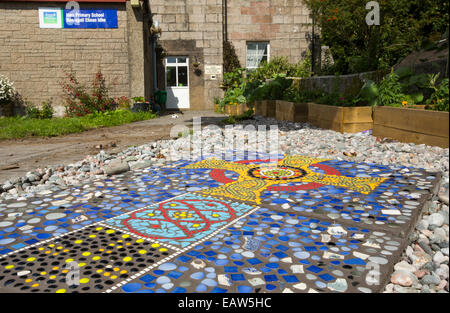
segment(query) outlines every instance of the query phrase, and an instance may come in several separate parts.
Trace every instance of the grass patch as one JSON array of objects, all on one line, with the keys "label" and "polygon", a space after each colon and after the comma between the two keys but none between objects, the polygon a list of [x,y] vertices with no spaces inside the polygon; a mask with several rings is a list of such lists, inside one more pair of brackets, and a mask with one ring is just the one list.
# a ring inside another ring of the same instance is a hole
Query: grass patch
[{"label": "grass patch", "polygon": [[96,113],[87,115],[82,117],[64,118],[40,119],[20,117],[16,117],[0,118],[0,139],[13,139],[36,136],[37,137],[51,137],[73,133],[79,133],[87,130],[104,127],[116,126],[138,121],[147,120],[156,117],[156,114],[149,112],[133,112],[126,110],[116,110],[103,113]]}]

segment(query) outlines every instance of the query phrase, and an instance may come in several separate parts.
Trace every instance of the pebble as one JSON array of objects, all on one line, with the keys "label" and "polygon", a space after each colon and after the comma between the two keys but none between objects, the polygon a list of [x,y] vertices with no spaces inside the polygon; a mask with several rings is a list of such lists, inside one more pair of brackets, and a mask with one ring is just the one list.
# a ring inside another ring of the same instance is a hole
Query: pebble
[{"label": "pebble", "polygon": [[444,218],[441,214],[437,213],[434,213],[430,215],[428,221],[430,225],[433,225],[437,227],[441,227],[444,223]]},{"label": "pebble", "polygon": [[417,278],[410,272],[402,270],[396,270],[391,277],[391,281],[393,284],[400,285],[404,287],[409,287],[413,285],[413,283],[417,281]]},{"label": "pebble", "polygon": [[433,285],[438,285],[440,282],[441,281],[439,277],[435,276],[436,275],[426,274],[421,280],[422,284]]},{"label": "pebble", "polygon": [[417,270],[414,266],[410,264],[405,261],[401,261],[401,262],[396,264],[394,267],[395,270],[398,271],[402,270],[405,271],[413,273],[414,272]]}]

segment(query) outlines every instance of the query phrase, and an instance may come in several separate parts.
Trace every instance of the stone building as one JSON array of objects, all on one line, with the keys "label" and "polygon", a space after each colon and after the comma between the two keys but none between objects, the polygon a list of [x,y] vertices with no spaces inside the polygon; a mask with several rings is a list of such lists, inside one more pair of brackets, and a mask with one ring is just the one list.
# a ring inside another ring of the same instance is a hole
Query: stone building
[{"label": "stone building", "polygon": [[213,98],[221,95],[220,83],[223,73],[223,41],[228,40],[233,44],[243,67],[254,68],[262,61],[277,56],[287,56],[292,63],[304,57],[309,45],[308,39],[311,29],[309,14],[302,0],[97,0],[78,0],[79,12],[99,12],[112,11],[117,24],[112,26],[108,22],[94,26],[83,25],[76,27],[65,26],[47,28],[43,23],[42,10],[47,9],[66,9],[62,14],[63,23],[69,24],[67,12],[75,9],[62,0],[47,1],[29,0],[0,0],[0,73],[9,77],[23,97],[37,104],[52,97],[54,105],[62,104],[60,83],[64,78],[64,71],[73,70],[81,82],[92,80],[96,71],[100,69],[114,86],[111,94],[116,97],[123,96],[131,97],[144,96],[149,100],[157,89],[166,90],[168,94],[167,108],[188,109],[213,109]]}]

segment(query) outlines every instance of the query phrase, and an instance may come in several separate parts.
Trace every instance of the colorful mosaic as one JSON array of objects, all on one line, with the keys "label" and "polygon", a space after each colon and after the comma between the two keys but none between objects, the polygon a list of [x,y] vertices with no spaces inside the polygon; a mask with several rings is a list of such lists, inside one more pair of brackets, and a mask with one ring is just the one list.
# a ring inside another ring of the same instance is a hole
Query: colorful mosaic
[{"label": "colorful mosaic", "polygon": [[201,196],[193,194],[187,194],[174,199],[148,208],[135,211],[129,214],[125,214],[107,221],[107,224],[130,232],[137,235],[184,248],[196,242],[253,209],[255,207],[241,203],[235,203],[214,198]]},{"label": "colorful mosaic", "polygon": [[[235,155],[229,162],[216,158],[205,158],[194,162],[178,161],[161,168],[147,168],[61,191],[44,191],[31,198],[0,202],[0,292],[318,292],[380,292],[406,242],[407,235],[420,211],[437,190],[441,175],[420,169],[311,158],[303,156],[274,156],[246,153]],[[79,284],[70,284],[68,278],[75,264],[79,269]]]},{"label": "colorful mosaic", "polygon": [[209,159],[184,167],[185,169],[200,168],[206,168],[233,171],[239,174],[239,178],[235,181],[227,183],[225,185],[202,191],[202,193],[212,195],[222,196],[242,201],[250,201],[261,205],[261,192],[268,189],[270,186],[282,184],[289,182],[299,182],[314,183],[318,185],[328,185],[347,188],[364,194],[368,194],[373,191],[376,187],[386,179],[375,177],[349,177],[333,174],[323,173],[317,173],[311,170],[310,166],[326,160],[299,156],[287,156],[276,164],[245,164],[237,162],[228,162],[216,159]]},{"label": "colorful mosaic", "polygon": [[[132,237],[119,231],[100,226],[91,226],[78,232],[66,235],[19,251],[0,260],[0,282],[1,290],[5,292],[55,292],[59,293],[70,292],[92,292],[101,291],[140,271],[173,253],[172,249],[156,244],[148,244],[142,239]],[[70,266],[70,262],[75,262],[80,270],[78,279],[79,284],[67,284],[68,277],[75,268]]]},{"label": "colorful mosaic", "polygon": [[124,285],[116,291],[135,292],[253,292],[362,292],[366,293],[379,291],[381,287],[382,273],[391,265],[389,259],[400,254],[401,239],[392,237],[385,233],[378,232],[330,223],[267,209],[259,209],[191,250],[155,268],[150,272]]}]

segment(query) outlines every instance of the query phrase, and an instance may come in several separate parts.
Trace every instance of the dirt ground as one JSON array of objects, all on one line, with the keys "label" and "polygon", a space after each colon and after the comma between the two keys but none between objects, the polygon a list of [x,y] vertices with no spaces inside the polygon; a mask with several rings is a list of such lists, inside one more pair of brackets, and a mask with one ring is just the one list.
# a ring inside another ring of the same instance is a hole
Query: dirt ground
[{"label": "dirt ground", "polygon": [[211,111],[187,111],[181,114],[176,112],[178,118],[172,118],[172,113],[155,119],[113,127],[96,129],[80,133],[48,138],[29,138],[14,140],[0,140],[0,184],[10,178],[23,175],[27,172],[40,167],[68,164],[82,160],[88,155],[96,154],[102,149],[111,154],[117,153],[133,145],[140,145],[162,139],[169,139],[171,127],[178,124],[192,126],[193,117],[202,116],[202,126],[213,123],[217,124],[225,116]]}]

